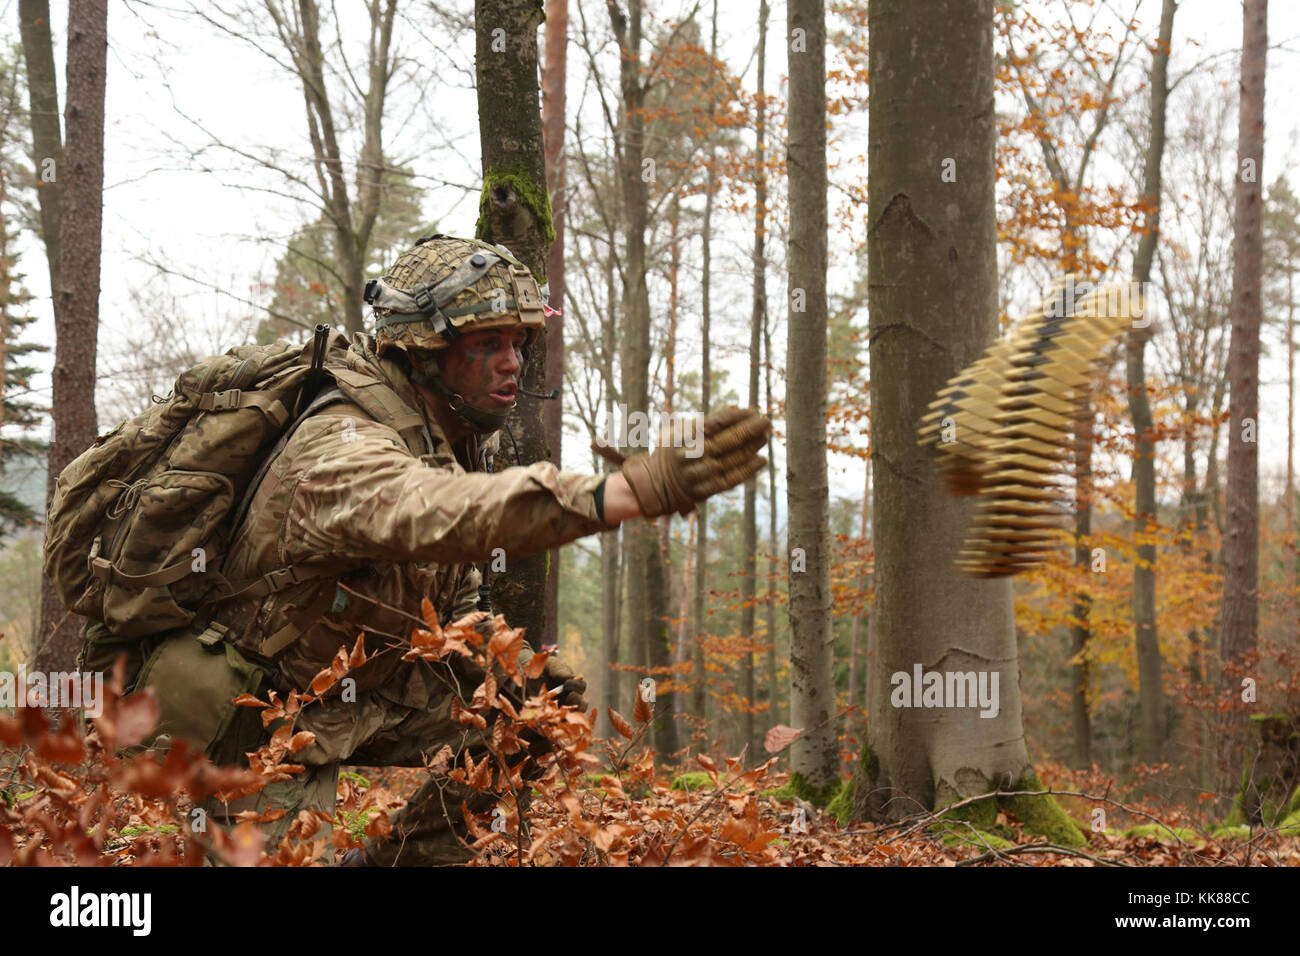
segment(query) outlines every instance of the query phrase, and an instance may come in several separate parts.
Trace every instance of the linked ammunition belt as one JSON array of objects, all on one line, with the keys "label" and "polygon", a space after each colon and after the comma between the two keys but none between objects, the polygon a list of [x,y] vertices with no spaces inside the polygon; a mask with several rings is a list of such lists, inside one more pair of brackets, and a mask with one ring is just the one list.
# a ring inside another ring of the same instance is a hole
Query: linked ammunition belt
[{"label": "linked ammunition belt", "polygon": [[991,578],[1013,575],[1039,564],[1064,531],[1064,520],[1070,513],[1069,454],[1104,347],[1141,315],[1142,301],[1127,285],[1094,288],[1068,280],[1021,322],[1009,339],[996,342],[979,359],[949,381],[929,407],[919,429],[919,444],[937,449],[937,465],[954,495],[976,497],[975,508],[956,566],[972,576]]}]

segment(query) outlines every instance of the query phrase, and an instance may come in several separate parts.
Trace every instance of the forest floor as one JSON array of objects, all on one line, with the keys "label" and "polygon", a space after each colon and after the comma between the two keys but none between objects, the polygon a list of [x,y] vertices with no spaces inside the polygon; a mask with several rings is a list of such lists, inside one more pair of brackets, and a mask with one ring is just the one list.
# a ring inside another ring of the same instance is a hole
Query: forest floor
[{"label": "forest floor", "polygon": [[[704,774],[693,773],[671,778],[658,775],[620,795],[601,785],[578,791],[579,813],[560,800],[534,796],[527,812],[533,843],[532,864],[712,866],[1005,866],[1138,867],[1263,865],[1300,867],[1300,832],[1241,828],[1212,837],[1197,830],[1180,810],[1150,814],[1166,823],[1141,822],[1123,830],[1089,831],[1082,821],[1088,819],[1089,800],[1060,798],[1089,841],[1084,848],[1057,847],[1025,831],[1022,822],[1000,810],[996,825],[1000,839],[961,823],[943,825],[932,815],[893,825],[862,823],[840,824],[833,816],[781,791],[786,775],[773,773],[766,780],[774,789],[728,792],[699,780]],[[370,785],[358,791],[392,807],[420,786],[426,772],[418,768],[377,768],[361,771]],[[480,841],[476,866],[517,866],[517,829],[511,819],[506,832]],[[570,838],[575,823],[598,821],[598,831],[576,842]],[[1127,804],[1139,814],[1150,812],[1139,804]],[[612,852],[596,849],[601,842],[610,842]]]}]

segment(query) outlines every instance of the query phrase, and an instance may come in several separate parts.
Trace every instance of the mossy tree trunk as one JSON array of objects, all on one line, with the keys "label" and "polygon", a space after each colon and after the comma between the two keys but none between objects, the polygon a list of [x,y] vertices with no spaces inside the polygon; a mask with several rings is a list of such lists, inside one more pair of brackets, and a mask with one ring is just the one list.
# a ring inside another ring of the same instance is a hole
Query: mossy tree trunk
[{"label": "mossy tree trunk", "polygon": [[[954,564],[971,512],[970,500],[951,497],[943,491],[930,456],[916,445],[917,425],[928,404],[948,378],[975,359],[995,335],[997,318],[992,0],[940,0],[922,7],[900,0],[876,0],[870,5],[869,251],[872,460],[874,474],[875,606],[870,628],[876,652],[868,746],[856,774],[852,810],[855,818],[896,819],[983,792],[1033,780],[1022,724],[1011,581],[960,577]],[[929,671],[983,671],[998,678],[997,714],[985,717],[978,707],[896,707],[892,674],[912,675],[915,664]],[[1079,832],[1067,824],[1058,839],[1078,841]],[[955,171],[955,181],[944,181],[944,169]]]},{"label": "mossy tree trunk", "polygon": [[[475,59],[483,181],[476,237],[505,246],[531,270],[541,285],[546,282],[547,254],[555,234],[547,185],[538,81],[538,30],[544,17],[538,0],[475,0],[476,55]],[[546,608],[547,574],[559,572],[548,551],[531,557],[510,559],[506,571],[492,576],[492,603],[512,626],[526,628],[526,639],[537,648],[546,634]],[[507,418],[515,442],[503,441],[503,457],[510,465],[517,444],[520,466],[551,459],[541,401],[523,396]],[[547,362],[545,337],[540,337],[521,376],[520,387],[534,391],[544,391]]]}]

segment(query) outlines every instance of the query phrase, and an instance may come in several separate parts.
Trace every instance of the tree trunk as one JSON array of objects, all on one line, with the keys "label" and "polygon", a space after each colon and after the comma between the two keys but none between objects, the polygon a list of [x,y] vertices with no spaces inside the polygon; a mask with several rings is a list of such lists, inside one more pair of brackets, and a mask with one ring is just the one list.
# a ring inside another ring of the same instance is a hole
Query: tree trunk
[{"label": "tree trunk", "polygon": [[[546,282],[547,252],[555,236],[551,206],[547,190],[545,153],[538,95],[538,32],[543,12],[537,0],[475,0],[476,54],[475,58],[483,181],[477,237],[504,245],[531,270],[541,286]],[[530,645],[539,647],[546,632],[546,603],[549,551],[526,558],[510,558],[507,572],[492,579],[492,604],[513,626],[524,628]],[[552,453],[544,426],[542,402],[524,397],[508,415],[507,425],[518,447],[520,466],[551,459]],[[521,375],[520,388],[538,392],[546,388],[547,345],[541,337]]]},{"label": "tree trunk", "polygon": [[1288,270],[1287,277],[1288,298],[1287,333],[1287,369],[1288,394],[1287,405],[1287,451],[1285,489],[1286,503],[1285,510],[1287,522],[1286,539],[1287,567],[1287,620],[1292,627],[1297,620],[1297,565],[1300,559],[1295,533],[1295,491],[1293,457],[1295,431],[1294,427],[1295,387],[1294,383],[1295,363],[1293,271]]},{"label": "tree trunk", "polygon": [[[695,570],[693,617],[695,638],[692,649],[692,713],[701,722],[708,721],[707,676],[705,670],[705,636],[708,631],[705,613],[707,586],[708,546],[708,501],[697,505],[697,558]],[[707,162],[705,206],[702,227],[701,324],[701,411],[706,416],[711,410],[711,366],[710,362],[712,217],[716,184],[716,155],[711,145]],[[718,4],[715,0],[712,13],[711,54],[716,61]],[[716,104],[710,83],[709,114],[713,115]]]},{"label": "tree trunk", "polygon": [[[674,653],[675,679],[680,680],[679,675],[683,674],[690,643],[689,623],[691,619],[690,612],[691,585],[694,577],[694,570],[696,542],[696,517],[693,512],[688,518],[688,537],[683,570],[680,580],[679,602],[677,606],[678,625],[675,636]],[[680,718],[685,716],[689,697],[685,694],[674,694],[675,717]]]},{"label": "tree trunk", "polygon": [[[848,711],[846,715],[846,732],[853,735],[862,722],[857,710],[858,702],[859,672],[859,642],[863,612],[866,606],[861,596],[867,585],[867,571],[865,563],[856,581],[859,606],[852,619],[850,642],[850,663],[848,697]],[[865,542],[867,537],[871,492],[871,467],[868,459],[866,470],[861,514],[860,537]]]},{"label": "tree trunk", "polygon": [[[67,160],[58,175],[64,176],[59,245],[59,286],[55,291],[56,352],[52,376],[53,433],[50,444],[47,493],[52,494],[59,473],[96,438],[95,380],[102,230],[105,83],[107,44],[107,0],[70,0],[66,78],[67,100]],[[49,583],[43,582],[42,634],[46,637],[33,666],[46,672],[73,670],[79,648],[81,620],[64,609]]]},{"label": "tree trunk", "polygon": [[[1232,303],[1228,373],[1229,399],[1224,587],[1221,650],[1225,672],[1223,693],[1233,702],[1240,703],[1243,657],[1256,649],[1258,636],[1258,446],[1254,432],[1258,426],[1258,374],[1261,318],[1262,214],[1262,166],[1264,142],[1264,96],[1267,35],[1267,0],[1243,0],[1243,50],[1239,94],[1238,166],[1235,184]],[[1230,772],[1239,764],[1234,758]]]},{"label": "tree trunk", "polygon": [[354,197],[345,175],[335,104],[330,101],[321,31],[320,7],[316,0],[298,0],[293,15],[268,0],[266,7],[292,60],[301,83],[313,161],[323,210],[332,230],[342,289],[343,323],[349,334],[364,331],[363,288],[372,232],[378,215],[384,181],[382,126],[387,84],[392,74],[390,54],[397,0],[369,4],[370,52],[367,87],[363,104],[363,138],[358,165],[360,171]]},{"label": "tree trunk", "polygon": [[[565,368],[564,331],[562,314],[565,292],[565,261],[564,232],[567,201],[564,144],[566,73],[568,29],[568,0],[546,0],[544,88],[542,105],[547,187],[552,198],[554,237],[548,252],[546,271],[549,287],[548,302],[557,312],[547,318],[544,390],[561,389],[560,397],[543,405],[543,424],[551,462],[558,468],[562,468],[563,412],[563,391]],[[543,621],[542,644],[558,644],[559,550],[553,548],[549,555]]]},{"label": "tree trunk", "polygon": [[58,176],[63,170],[63,148],[60,128],[56,68],[53,51],[48,0],[20,0],[19,7],[21,41],[26,68],[31,117],[33,167],[40,210],[40,228],[47,259],[52,296],[57,300],[59,276],[61,206],[62,181]]},{"label": "tree trunk", "polygon": [[[758,408],[760,396],[760,374],[762,362],[762,331],[766,323],[765,246],[765,229],[767,190],[765,163],[765,112],[762,100],[764,89],[766,27],[768,8],[766,0],[760,0],[757,81],[758,107],[756,121],[756,149],[755,210],[752,265],[752,298],[748,406]],[[745,483],[743,502],[743,532],[741,641],[745,648],[741,671],[741,694],[747,706],[742,723],[742,739],[753,759],[760,755],[755,729],[756,725],[754,709],[757,703],[754,654],[754,638],[757,592],[756,586],[757,530],[756,504],[758,480],[756,476]]]},{"label": "tree trunk", "polygon": [[[46,255],[56,330],[59,326],[59,268],[61,251],[60,236],[63,181],[60,176],[65,174],[55,62],[53,51],[48,0],[19,0],[21,44],[26,65],[32,137],[32,160],[40,212],[40,229]],[[55,646],[71,646],[77,639],[79,622],[69,618],[57,592],[48,578],[42,576],[40,600],[40,627],[33,637],[36,648],[58,628]],[[56,461],[54,445],[52,441],[47,460],[47,501],[52,495],[59,471],[79,452]],[[85,343],[68,343],[69,348]]]},{"label": "tree trunk", "polygon": [[[997,307],[992,0],[950,0],[919,6],[897,0],[877,0],[870,5],[869,243],[871,408],[874,481],[875,604],[871,622],[875,659],[868,746],[855,777],[854,816],[893,819],[1000,786],[1022,784],[1033,777],[1024,742],[1010,579],[976,580],[958,574],[954,563],[973,509],[970,500],[945,494],[930,456],[917,445],[917,426],[929,402],[950,377],[976,359],[996,335]],[[998,683],[996,712],[971,706],[926,709],[904,705],[896,675],[910,681],[916,669],[983,672]],[[940,182],[946,159],[956,172],[955,182]]]},{"label": "tree trunk", "polygon": [[[609,0],[608,9],[614,33],[623,52],[620,67],[622,141],[618,164],[623,197],[625,252],[623,267],[623,305],[626,325],[622,339],[621,390],[628,414],[649,412],[650,306],[646,274],[647,265],[646,234],[649,212],[645,149],[645,87],[641,76],[642,0],[630,0],[626,15],[615,0]],[[625,524],[628,543],[627,600],[629,604],[630,648],[639,652],[636,657],[652,668],[667,667],[671,660],[671,642],[662,595],[663,572],[655,526],[651,521],[639,520]],[[655,749],[662,757],[677,750],[671,695],[657,693],[653,731]]]},{"label": "tree trunk", "polygon": [[[1140,724],[1139,757],[1143,763],[1157,763],[1161,759],[1165,734],[1161,659],[1156,630],[1155,581],[1156,548],[1153,541],[1138,543],[1134,580],[1134,613],[1138,662]],[[1134,263],[1134,280],[1144,288],[1150,279],[1155,248],[1158,241],[1161,191],[1161,166],[1164,149],[1168,62],[1176,0],[1163,0],[1159,41],[1153,56],[1150,78],[1150,136],[1145,161],[1142,194],[1149,206]],[[1126,371],[1129,407],[1135,433],[1133,476],[1135,484],[1134,534],[1141,540],[1158,521],[1155,493],[1155,447],[1152,415],[1147,392],[1144,349],[1151,329],[1134,329],[1127,340]]]},{"label": "tree trunk", "polygon": [[790,217],[788,261],[789,316],[787,354],[787,493],[791,562],[789,592],[792,723],[804,733],[791,747],[791,769],[813,790],[822,790],[839,779],[832,660],[828,482],[826,454],[827,364],[827,201],[825,17],[823,0],[792,0],[788,6],[789,92],[788,162]]},{"label": "tree trunk", "polygon": [[[1073,757],[1076,767],[1088,768],[1092,763],[1090,719],[1088,701],[1091,669],[1084,655],[1091,635],[1089,621],[1091,598],[1087,590],[1077,593],[1072,615],[1078,622],[1071,628],[1072,638],[1071,644]],[[1091,551],[1088,540],[1091,533],[1091,465],[1093,436],[1092,405],[1087,402],[1080,417],[1075,450],[1076,501],[1075,564],[1082,574],[1091,574]]]},{"label": "tree trunk", "polygon": [[[613,731],[608,714],[611,709],[629,712],[629,699],[621,685],[626,684],[623,672],[615,669],[620,660],[620,638],[622,633],[624,563],[621,556],[627,551],[620,527],[601,535],[602,581],[604,695],[599,727],[601,736],[610,736]],[[609,317],[602,327],[602,355],[606,361],[612,361],[615,333],[614,317],[618,307],[613,250],[613,237],[609,236],[610,255],[606,258],[606,312]],[[616,399],[605,386],[601,392],[607,407]],[[612,382],[612,369],[605,368],[602,382]],[[616,470],[607,462],[604,470],[608,474]]]},{"label": "tree trunk", "polygon": [[[669,299],[667,339],[665,347],[664,415],[669,421],[675,410],[676,356],[677,331],[679,318],[679,277],[680,265],[679,206],[678,198],[674,195],[669,215],[670,225]],[[661,560],[667,571],[664,575],[664,592],[662,597],[665,608],[672,607],[671,533],[672,514],[664,514],[657,519]]]}]

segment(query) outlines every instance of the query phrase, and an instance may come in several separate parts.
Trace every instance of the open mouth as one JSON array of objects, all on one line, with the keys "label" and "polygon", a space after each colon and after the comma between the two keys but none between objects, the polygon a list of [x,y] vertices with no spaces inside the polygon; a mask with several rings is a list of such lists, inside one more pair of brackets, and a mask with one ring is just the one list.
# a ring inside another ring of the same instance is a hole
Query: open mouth
[{"label": "open mouth", "polygon": [[516,386],[512,384],[489,393],[491,397],[502,403],[511,405],[515,403],[517,390]]}]

